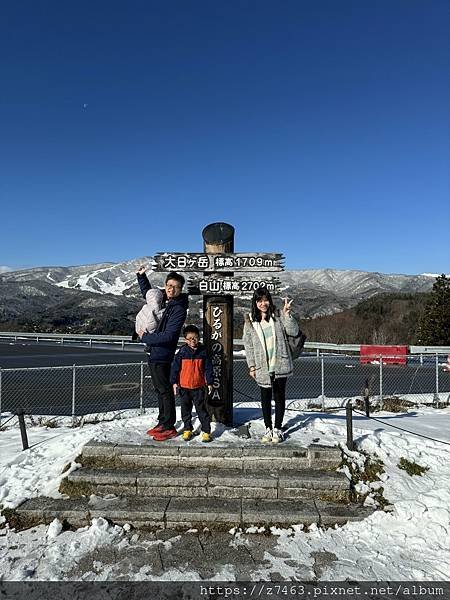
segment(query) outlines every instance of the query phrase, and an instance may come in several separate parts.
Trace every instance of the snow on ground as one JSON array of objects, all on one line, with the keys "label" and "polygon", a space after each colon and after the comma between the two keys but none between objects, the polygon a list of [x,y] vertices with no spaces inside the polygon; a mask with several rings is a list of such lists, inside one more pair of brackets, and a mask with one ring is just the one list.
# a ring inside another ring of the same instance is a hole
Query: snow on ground
[{"label": "snow on ground", "polygon": [[[313,526],[305,532],[301,525],[288,529],[272,528],[271,545],[264,553],[264,559],[247,572],[250,580],[269,580],[275,572],[285,579],[297,578],[301,567],[304,579],[314,579],[313,565],[318,555],[330,557],[319,574],[322,580],[450,580],[450,409],[419,408],[401,414],[377,413],[376,421],[357,414],[354,419],[354,435],[359,449],[383,460],[385,472],[382,476],[385,497],[394,506],[391,512],[376,511],[365,520],[326,530]],[[25,499],[40,495],[59,496],[58,488],[64,467],[77,468],[75,461],[85,443],[92,438],[140,442],[154,416],[150,414],[71,428],[68,419],[60,418],[58,428],[28,427],[30,449],[22,452],[19,431],[12,420],[0,434],[0,506],[12,508],[17,506]],[[68,578],[74,567],[86,557],[112,547],[129,552],[149,552],[152,545],[171,544],[175,549],[188,533],[177,534],[168,540],[139,541],[139,537],[125,527],[112,526],[103,519],[93,519],[91,525],[75,531],[62,531],[59,521],[18,533],[6,527],[0,530],[0,580],[62,580]],[[332,414],[287,411],[285,420],[289,427],[287,444],[294,442],[303,445],[316,441],[327,444],[344,443],[346,434],[345,417],[343,411]],[[84,572],[82,578],[88,580],[107,580],[122,577],[132,580],[199,580],[201,575],[187,564],[155,575],[151,564],[133,569],[127,561],[126,571],[118,558],[113,564],[95,562],[95,569]],[[236,420],[249,422],[252,439],[248,443],[256,443],[264,429],[257,404],[246,403],[235,408]],[[247,531],[233,530],[224,538],[230,552],[235,552],[244,543],[250,550],[261,533],[254,528]],[[429,469],[423,476],[411,476],[397,466],[402,456]],[[218,565],[214,579],[233,581],[237,571],[231,563]],[[220,426],[216,429],[217,443],[243,443],[231,431]],[[394,429],[392,425],[426,437]]]}]

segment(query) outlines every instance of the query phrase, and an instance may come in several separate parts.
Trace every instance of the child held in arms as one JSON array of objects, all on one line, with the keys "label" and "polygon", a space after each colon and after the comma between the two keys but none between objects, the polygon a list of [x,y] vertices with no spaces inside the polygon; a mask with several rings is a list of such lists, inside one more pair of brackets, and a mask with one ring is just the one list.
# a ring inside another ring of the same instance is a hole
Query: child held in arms
[{"label": "child held in arms", "polygon": [[184,431],[182,436],[185,441],[189,441],[193,437],[192,416],[192,410],[194,405],[201,424],[202,434],[202,442],[208,442],[212,440],[211,433],[210,418],[206,408],[206,395],[212,391],[213,375],[212,363],[207,355],[205,347],[200,342],[199,329],[194,325],[186,325],[182,331],[186,342],[176,354],[171,368],[170,381],[173,385],[174,393],[179,392],[181,403],[181,414],[184,424]]},{"label": "child held in arms", "polygon": [[[135,324],[135,329],[137,334],[143,331],[150,333],[153,333],[156,329],[164,311],[163,305],[164,301],[163,291],[158,288],[152,288],[149,282],[150,288],[146,293],[145,296],[146,303],[139,312],[136,317]],[[145,273],[145,267],[142,265],[136,273],[141,275]]]}]

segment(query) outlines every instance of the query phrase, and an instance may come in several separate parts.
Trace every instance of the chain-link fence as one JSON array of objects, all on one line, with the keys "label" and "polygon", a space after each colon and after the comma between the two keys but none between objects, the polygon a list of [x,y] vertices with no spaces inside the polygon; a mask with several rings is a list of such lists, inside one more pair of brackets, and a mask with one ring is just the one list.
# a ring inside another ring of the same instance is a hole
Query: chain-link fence
[{"label": "chain-link fence", "polygon": [[[382,406],[387,399],[398,398],[414,404],[448,403],[450,398],[450,368],[447,355],[407,356],[404,365],[385,364],[387,357],[373,357],[369,364],[361,364],[359,355],[325,354],[305,355],[296,361],[293,375],[288,379],[286,393],[288,404],[302,410],[323,410],[344,406],[349,398],[370,398],[372,402]],[[147,363],[133,363],[52,367],[0,369],[0,413],[15,413],[22,408],[27,415],[56,415],[77,417],[95,413],[101,413],[131,409],[139,409],[143,412],[145,408],[157,406],[157,398],[153,388]],[[250,378],[245,360],[238,359],[234,361],[233,386],[233,398],[235,403],[259,401],[260,397],[259,389],[254,380]]]},{"label": "chain-link fence", "polygon": [[147,364],[142,363],[131,363],[95,365],[79,365],[54,367],[0,369],[0,411],[14,413],[23,408],[25,414],[40,415],[82,416],[94,413],[100,413],[130,409],[139,409],[143,412],[146,407],[157,406],[157,397],[152,387]]},{"label": "chain-link fence", "polygon": [[[405,364],[386,364],[392,357],[373,356],[368,364],[361,364],[359,355],[330,354],[324,353],[317,356],[304,355],[294,363],[294,374],[287,380],[286,395],[289,404],[301,410],[316,409],[323,410],[344,406],[350,398],[369,398],[372,404],[382,406],[386,399],[400,399],[415,404],[450,403],[450,368],[447,355],[409,355],[405,357]],[[260,396],[258,387],[249,374],[245,360],[234,362],[234,401],[259,400]]]}]

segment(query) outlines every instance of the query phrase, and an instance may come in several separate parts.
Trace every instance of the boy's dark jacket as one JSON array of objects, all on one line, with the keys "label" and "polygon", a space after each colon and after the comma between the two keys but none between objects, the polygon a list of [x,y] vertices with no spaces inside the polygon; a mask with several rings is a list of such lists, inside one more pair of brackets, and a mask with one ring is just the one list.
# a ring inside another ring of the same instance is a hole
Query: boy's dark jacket
[{"label": "boy's dark jacket", "polygon": [[176,355],[172,364],[170,376],[170,383],[177,384],[182,388],[193,389],[204,387],[205,384],[212,385],[213,381],[213,370],[211,360],[208,358],[205,347],[200,343],[194,351],[185,343]]},{"label": "boy's dark jacket", "polygon": [[[146,350],[149,354],[149,362],[154,363],[171,363],[175,353],[182,327],[186,318],[188,305],[188,295],[182,292],[180,295],[170,300],[166,303],[165,310],[159,323],[157,328],[154,333],[147,333],[142,336],[141,341],[147,345]],[[145,274],[138,274],[138,282],[144,299],[147,292],[150,288],[150,284]]]}]

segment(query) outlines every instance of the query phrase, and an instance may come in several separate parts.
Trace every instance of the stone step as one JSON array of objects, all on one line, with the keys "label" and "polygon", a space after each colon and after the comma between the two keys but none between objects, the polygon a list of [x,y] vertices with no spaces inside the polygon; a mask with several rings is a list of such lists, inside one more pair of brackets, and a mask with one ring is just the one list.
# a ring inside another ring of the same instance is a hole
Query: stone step
[{"label": "stone step", "polygon": [[113,494],[125,496],[195,497],[296,499],[305,498],[324,498],[344,501],[349,499],[349,481],[342,473],[310,469],[299,471],[271,469],[265,473],[254,471],[244,471],[240,469],[176,467],[156,467],[143,469],[82,468],[70,474],[60,490],[70,496],[77,496],[95,494],[102,495]]},{"label": "stone step", "polygon": [[288,526],[296,524],[330,526],[351,521],[361,520],[371,514],[372,510],[356,504],[338,504],[317,500],[301,501],[295,500],[205,498],[117,497],[103,498],[93,496],[75,499],[57,499],[42,497],[26,501],[16,510],[22,527],[27,527],[42,523],[50,523],[55,517],[73,527],[87,526],[93,518],[102,517],[120,525],[127,523],[138,528],[185,528],[200,527],[219,528],[261,526]]},{"label": "stone step", "polygon": [[105,443],[92,440],[83,449],[81,461],[85,467],[137,468],[142,467],[222,467],[239,469],[249,471],[266,470],[276,464],[277,469],[335,469],[341,462],[341,450],[335,447],[312,445],[307,448],[286,442],[275,445],[254,444],[228,445],[217,442],[206,444],[179,442],[177,437],[160,444],[149,438],[142,444]]}]

